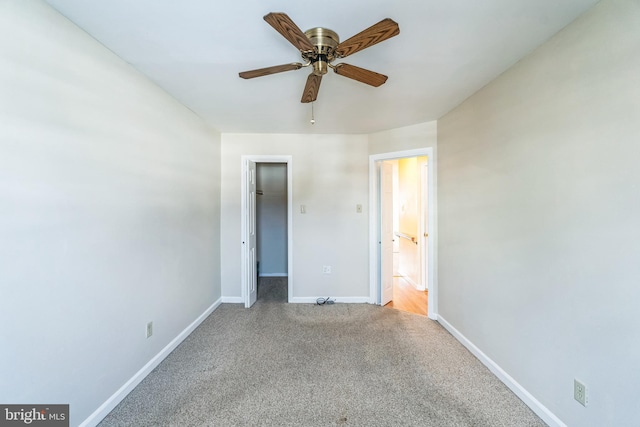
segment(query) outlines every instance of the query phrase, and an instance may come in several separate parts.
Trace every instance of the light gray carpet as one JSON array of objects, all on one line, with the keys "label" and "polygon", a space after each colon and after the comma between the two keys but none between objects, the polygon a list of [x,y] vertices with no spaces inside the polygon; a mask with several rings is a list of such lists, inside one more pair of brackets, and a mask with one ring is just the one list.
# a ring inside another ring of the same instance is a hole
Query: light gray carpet
[{"label": "light gray carpet", "polygon": [[240,305],[222,305],[103,420],[100,426],[407,426],[545,426],[543,422],[441,326],[425,317],[367,304],[340,304],[328,305],[286,304],[286,281],[281,279],[261,280],[258,303],[249,310]]}]

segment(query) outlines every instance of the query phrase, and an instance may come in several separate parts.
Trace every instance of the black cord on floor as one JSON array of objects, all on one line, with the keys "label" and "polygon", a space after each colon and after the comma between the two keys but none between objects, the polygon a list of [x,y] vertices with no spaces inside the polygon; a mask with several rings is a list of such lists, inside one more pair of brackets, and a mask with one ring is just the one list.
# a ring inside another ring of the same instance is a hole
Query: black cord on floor
[{"label": "black cord on floor", "polygon": [[335,302],[335,300],[331,300],[330,297],[326,297],[328,298],[318,298],[316,301],[317,305],[330,304],[334,304]]}]

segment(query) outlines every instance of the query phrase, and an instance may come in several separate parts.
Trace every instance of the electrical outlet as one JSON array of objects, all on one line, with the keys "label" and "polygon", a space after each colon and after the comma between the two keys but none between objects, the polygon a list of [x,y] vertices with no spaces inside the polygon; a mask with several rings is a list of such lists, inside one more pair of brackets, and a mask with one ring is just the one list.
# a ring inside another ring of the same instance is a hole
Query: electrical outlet
[{"label": "electrical outlet", "polygon": [[153,322],[148,322],[146,326],[146,338],[150,338],[152,336],[153,332]]},{"label": "electrical outlet", "polygon": [[323,266],[323,273],[326,274],[331,274],[331,266]]},{"label": "electrical outlet", "polygon": [[581,382],[576,379],[574,379],[574,399],[584,406],[586,407],[588,403],[588,399],[586,386]]},{"label": "electrical outlet", "polygon": [[356,207],[356,212],[358,213],[362,213],[362,206],[361,204],[357,204]]}]

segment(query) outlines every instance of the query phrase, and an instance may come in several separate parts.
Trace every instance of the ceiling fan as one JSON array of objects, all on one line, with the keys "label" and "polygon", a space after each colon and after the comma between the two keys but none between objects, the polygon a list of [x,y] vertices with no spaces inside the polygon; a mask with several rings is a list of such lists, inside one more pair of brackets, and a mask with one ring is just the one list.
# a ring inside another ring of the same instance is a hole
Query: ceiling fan
[{"label": "ceiling fan", "polygon": [[343,58],[395,36],[400,32],[398,24],[391,19],[386,18],[341,43],[338,34],[326,28],[318,27],[302,32],[298,26],[284,13],[270,13],[264,16],[264,20],[283,36],[295,47],[299,50],[305,63],[291,63],[253,70],[238,73],[241,78],[248,79],[288,71],[297,70],[301,68],[311,66],[313,72],[308,76],[301,100],[302,104],[316,101],[322,77],[331,68],[337,74],[376,87],[385,83],[388,77],[382,74],[344,63],[332,64],[333,60]]}]

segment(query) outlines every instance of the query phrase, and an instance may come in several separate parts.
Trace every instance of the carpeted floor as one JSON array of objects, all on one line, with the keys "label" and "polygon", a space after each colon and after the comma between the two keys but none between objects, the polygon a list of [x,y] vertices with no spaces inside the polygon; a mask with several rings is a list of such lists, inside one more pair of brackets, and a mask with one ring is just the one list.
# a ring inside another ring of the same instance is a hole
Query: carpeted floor
[{"label": "carpeted floor", "polygon": [[286,303],[286,279],[261,280],[258,301],[251,310],[239,305],[223,304],[104,419],[100,426],[433,426],[441,427],[456,426],[545,426],[543,422],[445,330],[439,324],[424,317],[382,307],[365,304],[308,305]]}]

